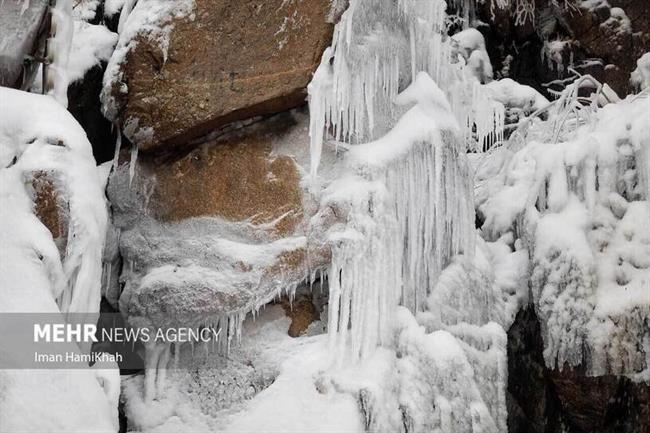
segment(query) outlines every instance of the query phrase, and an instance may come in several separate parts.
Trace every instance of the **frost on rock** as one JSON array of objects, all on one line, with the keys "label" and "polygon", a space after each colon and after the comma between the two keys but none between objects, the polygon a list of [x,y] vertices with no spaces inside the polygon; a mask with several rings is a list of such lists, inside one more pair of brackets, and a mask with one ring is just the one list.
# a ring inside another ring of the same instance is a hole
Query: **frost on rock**
[{"label": "frost on rock", "polygon": [[484,164],[483,169],[494,174],[482,187],[478,208],[485,220],[482,230],[485,238],[492,239],[512,232],[527,245],[530,254],[532,299],[541,322],[545,346],[544,355],[548,367],[583,366],[591,374],[634,374],[648,368],[646,341],[650,332],[648,321],[650,314],[650,255],[647,222],[650,218],[648,179],[649,146],[647,114],[650,110],[650,100],[646,93],[598,108],[594,105],[582,106],[571,101],[575,88],[568,88],[550,111],[548,121],[534,121],[526,126],[529,143],[515,153],[507,148],[491,156],[495,165]]},{"label": "frost on rock", "polygon": [[[0,91],[0,100],[10,108],[0,111],[0,235],[0,310],[7,313],[61,313],[63,322],[65,313],[74,312],[94,315],[99,310],[100,298],[101,256],[106,219],[106,207],[103,192],[90,145],[82,128],[66,110],[50,96],[32,94],[2,87]],[[0,401],[0,424],[5,431],[89,431],[89,426],[93,426],[93,431],[117,432],[116,369],[111,371],[71,370],[0,370],[0,387],[3,397]],[[59,195],[64,198],[67,223],[67,243],[62,254],[45,224],[34,215],[37,204],[31,187],[35,173],[42,173],[50,179]],[[70,352],[82,353],[82,349],[70,342]],[[12,356],[1,347],[0,360]]]},{"label": "frost on rock", "polygon": [[128,54],[137,44],[140,38],[146,38],[157,43],[166,62],[170,36],[173,25],[172,20],[190,15],[194,7],[194,0],[167,1],[163,0],[141,0],[136,3],[132,0],[126,0],[125,2],[113,1],[107,2],[109,6],[105,13],[115,12],[122,6],[118,29],[119,37],[116,48],[111,57],[104,75],[101,97],[102,103],[102,109],[106,117],[112,120],[116,119],[119,109],[119,103],[112,95],[112,88],[117,87],[122,95],[128,93],[128,85],[122,81],[123,77],[122,66]]},{"label": "frost on rock", "polygon": [[[294,160],[279,146],[306,145],[307,118],[298,116],[299,123],[267,147],[235,141],[235,145],[207,142],[185,158],[161,166],[149,157],[123,151],[124,161],[115,166],[106,191],[111,200],[114,226],[109,238],[104,273],[105,291],[113,303],[117,303],[130,324],[163,331],[175,327],[207,327],[219,332],[219,340],[212,347],[217,354],[227,355],[240,341],[242,321],[247,314],[255,316],[264,305],[285,294],[291,300],[297,286],[305,281],[314,281],[329,261],[329,251],[320,238],[325,231],[315,223],[308,227],[303,213],[311,212],[299,184],[300,172]],[[144,386],[149,401],[158,394],[157,378],[171,364],[177,349],[170,345],[146,348],[147,377]],[[185,175],[189,166],[194,170],[199,157],[211,162],[202,166],[203,172],[190,173],[203,179],[216,176],[215,187],[224,188],[221,196],[207,194],[205,182],[179,186],[178,174]],[[233,181],[247,186],[233,193],[230,186]],[[290,198],[280,203],[268,197],[282,194]],[[263,126],[250,126],[242,137],[250,137],[254,130]],[[187,207],[195,205],[200,208],[188,211]]]}]

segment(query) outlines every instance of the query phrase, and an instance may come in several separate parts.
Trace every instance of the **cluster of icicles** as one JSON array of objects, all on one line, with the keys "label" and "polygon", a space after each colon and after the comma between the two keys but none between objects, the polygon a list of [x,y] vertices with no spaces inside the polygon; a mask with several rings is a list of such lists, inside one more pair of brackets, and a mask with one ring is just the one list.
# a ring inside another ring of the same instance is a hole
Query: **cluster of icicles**
[{"label": "cluster of icicles", "polygon": [[[338,353],[351,352],[352,356],[362,356],[388,339],[392,312],[400,302],[414,312],[422,310],[428,293],[451,257],[459,253],[472,254],[475,236],[472,191],[464,155],[467,150],[482,151],[485,143],[500,139],[496,131],[503,131],[503,107],[489,102],[478,82],[457,58],[452,60],[452,46],[446,34],[445,19],[446,4],[443,0],[421,1],[357,0],[352,2],[336,27],[332,47],[327,50],[309,88],[311,173],[315,186],[324,140],[353,145],[373,141],[391,131],[405,110],[393,102],[406,83],[414,83],[418,74],[424,72],[438,83],[445,83],[444,95],[460,129],[449,133],[432,134],[427,141],[407,143],[408,151],[375,170],[357,169],[358,174],[368,182],[378,181],[384,185],[386,194],[376,194],[371,203],[348,216],[348,224],[363,233],[365,242],[340,242],[334,247],[330,278],[329,327],[332,345],[339,348]],[[372,224],[367,224],[368,207],[372,209]],[[437,121],[434,114],[429,121]]]},{"label": "cluster of icicles", "polygon": [[361,143],[374,139],[386,133],[398,115],[392,102],[405,83],[412,82],[420,71],[427,72],[436,83],[445,83],[445,93],[462,129],[463,137],[470,150],[479,151],[499,140],[504,124],[504,110],[502,105],[493,102],[461,60],[454,57],[454,51],[450,38],[446,36],[446,2],[442,0],[421,1],[413,0],[353,0],[335,28],[332,46],[327,49],[309,87],[311,176],[316,176],[325,137],[329,136],[332,142]]}]

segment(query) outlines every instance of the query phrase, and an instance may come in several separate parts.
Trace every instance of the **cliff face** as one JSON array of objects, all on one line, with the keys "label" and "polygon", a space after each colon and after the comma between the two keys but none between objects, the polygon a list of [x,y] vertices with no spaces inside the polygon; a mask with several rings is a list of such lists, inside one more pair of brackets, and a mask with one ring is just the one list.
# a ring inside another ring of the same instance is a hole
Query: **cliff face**
[{"label": "cliff face", "polygon": [[[397,197],[389,207],[403,217],[405,234],[394,245],[428,248],[427,254],[412,253],[411,277],[440,249],[411,227],[435,214],[438,220],[421,231],[439,243],[455,224],[471,220],[471,199],[458,222],[434,211],[432,200],[416,200],[405,192],[422,184],[421,196],[457,202],[472,195],[469,171],[453,169],[453,162],[465,155],[464,142],[447,130],[438,145],[455,153],[435,167],[460,179],[456,187],[421,162],[439,160],[423,151],[387,177],[392,189],[385,189],[381,177],[359,180],[377,168],[357,164],[353,177],[338,176],[348,168],[342,161],[382,158],[375,141],[360,147],[337,141],[364,141],[355,131],[324,144],[319,187],[309,175],[310,121],[306,106],[307,88],[317,70],[334,77],[336,57],[319,64],[347,2],[323,0],[228,1],[224,0],[141,0],[121,17],[106,1],[78,1],[75,19],[115,31],[107,59],[100,56],[68,88],[69,110],[85,130],[97,162],[114,160],[102,168],[111,217],[103,260],[102,297],[132,324],[160,328],[197,325],[226,328],[227,345],[239,338],[244,318],[281,298],[273,313],[293,319],[287,333],[293,337],[322,331],[323,293],[318,300],[306,286],[333,263],[333,250],[360,235],[359,226],[378,227],[375,241],[389,225],[376,225],[384,196]],[[358,405],[368,428],[391,426],[412,433],[418,415],[437,426],[431,407],[453,400],[459,418],[473,401],[484,400],[500,433],[506,422],[512,433],[644,433],[650,429],[650,388],[648,384],[648,304],[618,302],[640,287],[650,266],[647,229],[640,222],[646,213],[649,155],[646,129],[633,127],[625,113],[599,130],[609,141],[601,146],[592,139],[543,140],[540,135],[506,150],[502,166],[475,182],[498,183],[498,192],[513,189],[498,200],[475,189],[481,248],[492,249],[481,269],[455,255],[436,290],[420,278],[418,297],[435,292],[415,320],[403,310],[400,351],[384,365],[386,382],[374,378],[358,387]],[[504,98],[506,123],[512,127],[549,103],[541,94],[509,80],[485,82],[509,78],[551,97],[576,70],[609,85],[623,98],[637,89],[628,81],[638,59],[650,49],[650,3],[646,0],[511,1],[503,10],[486,0],[462,11],[485,37],[478,44],[465,46],[464,61],[474,60],[479,80],[471,90],[486,89]],[[372,22],[350,21],[354,50],[339,49],[339,60],[349,54],[352,67],[362,55],[382,65],[384,77],[370,67],[349,93],[338,95],[356,113],[346,118],[341,111],[319,112],[327,140],[328,128],[348,131],[370,113],[374,92],[399,93],[410,81],[403,69],[411,41],[390,0],[381,9],[360,1],[357,12]],[[34,214],[49,231],[62,259],[72,241],[71,202],[54,170],[33,169],[23,178]],[[355,302],[380,286],[391,286],[390,247],[357,251],[350,247],[350,259],[375,254],[377,261],[349,279],[364,291],[340,303],[362,310]],[[417,108],[428,114],[383,141],[385,155],[424,123],[439,121],[446,83],[439,83],[441,96]],[[18,48],[24,52],[39,48],[41,10]],[[245,375],[254,370],[247,348],[224,374]],[[357,388],[335,378],[316,384],[320,398],[330,388],[353,395]],[[0,83],[20,86],[21,70],[13,54],[10,75],[0,68]],[[402,107],[375,119],[382,136],[386,126],[413,106]],[[507,417],[503,409],[505,333],[493,321],[508,329],[507,336]],[[232,399],[246,401],[274,381],[275,370],[250,392]],[[426,99],[429,82],[410,90],[413,100]],[[399,381],[404,395],[390,395],[384,383]],[[384,25],[401,45],[376,36]],[[455,349],[456,357],[438,359],[445,344]],[[535,196],[532,217],[524,209],[528,195]],[[469,140],[481,125],[469,116]],[[453,390],[463,382],[458,396],[449,392],[439,401],[435,392]],[[345,313],[338,327],[345,332],[353,319]],[[385,324],[369,307],[366,321]],[[417,409],[410,414],[399,399],[405,396]],[[595,322],[606,330],[594,337],[588,331]],[[265,340],[264,332],[255,330],[254,345]],[[561,188],[566,194],[554,201],[548,197]],[[389,401],[392,413],[372,399]],[[598,295],[606,281],[611,296]],[[209,394],[212,384],[206,381],[200,391]],[[140,388],[128,397],[137,405]],[[493,352],[490,363],[481,363],[486,352]],[[606,267],[611,270],[604,280],[598,271]],[[427,376],[434,361],[442,367]],[[110,2],[127,9],[133,2]],[[524,13],[519,8],[523,3],[534,6]],[[303,378],[312,392],[314,379]],[[503,224],[504,209],[513,216]],[[467,239],[478,237],[471,226]],[[230,385],[220,383],[226,396]],[[45,144],[61,147],[56,139]]]},{"label": "cliff face", "polygon": [[542,338],[539,320],[532,307],[520,311],[508,333],[508,432],[513,433],[600,432],[604,433],[627,432],[644,432],[650,430],[650,387],[647,383],[634,381],[624,376],[607,375],[594,377],[586,375],[580,368],[549,369],[544,364]]},{"label": "cliff face", "polygon": [[[521,2],[510,2],[510,7],[503,9],[491,7],[491,2],[487,1],[477,6],[475,17],[485,24],[477,26],[486,37],[486,44],[497,78],[507,77],[545,92],[549,83],[571,77],[570,67],[582,74],[591,74],[600,81],[608,84],[622,97],[633,90],[629,83],[630,74],[636,67],[636,61],[646,52],[650,50],[650,4],[643,0],[618,0],[598,1],[572,0],[565,2],[550,0],[538,0],[531,3],[535,6],[525,17],[517,13],[517,5]],[[556,84],[549,87],[555,90],[559,88]]]}]

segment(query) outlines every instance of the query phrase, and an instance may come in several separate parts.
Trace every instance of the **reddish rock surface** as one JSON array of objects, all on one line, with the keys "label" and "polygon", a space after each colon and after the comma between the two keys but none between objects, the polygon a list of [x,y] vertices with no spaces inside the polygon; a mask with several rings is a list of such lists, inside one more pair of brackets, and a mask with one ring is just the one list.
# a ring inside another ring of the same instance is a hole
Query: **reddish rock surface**
[{"label": "reddish rock surface", "polygon": [[153,186],[148,208],[150,215],[163,222],[177,222],[188,218],[205,216],[220,217],[230,221],[248,221],[255,225],[275,223],[272,228],[275,235],[287,235],[293,233],[303,217],[302,196],[298,167],[289,155],[272,155],[272,141],[281,136],[290,125],[268,121],[233,133],[202,145],[183,155],[169,158],[139,158],[138,176],[144,179],[153,179]]},{"label": "reddish rock surface", "polygon": [[34,212],[41,222],[49,229],[56,244],[59,249],[62,259],[65,255],[65,251],[67,242],[69,208],[66,200],[57,187],[54,173],[46,171],[37,171],[32,173],[32,178],[31,182],[33,190]]},{"label": "reddish rock surface", "polygon": [[260,1],[197,0],[195,10],[191,17],[176,19],[173,23],[167,59],[163,61],[163,54],[156,44],[143,37],[129,54],[123,67],[128,94],[120,94],[116,87],[113,92],[121,106],[120,120],[127,136],[143,150],[150,150],[185,144],[189,140],[232,122],[283,111],[305,103],[306,88],[325,48],[331,43],[333,26],[329,21],[331,4],[329,0],[274,0]]}]

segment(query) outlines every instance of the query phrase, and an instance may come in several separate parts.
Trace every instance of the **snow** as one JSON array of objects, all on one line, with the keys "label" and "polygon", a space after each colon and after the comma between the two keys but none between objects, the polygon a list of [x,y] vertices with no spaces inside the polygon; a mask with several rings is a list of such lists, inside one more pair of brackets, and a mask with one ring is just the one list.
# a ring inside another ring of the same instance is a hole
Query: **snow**
[{"label": "snow", "polygon": [[97,14],[97,8],[101,5],[101,0],[77,0],[73,5],[73,15],[76,20],[89,21],[94,20]]},{"label": "snow", "polygon": [[631,74],[630,82],[639,89],[643,90],[650,87],[650,52],[644,54],[638,59],[636,63],[637,67]]},{"label": "snow", "polygon": [[104,0],[104,16],[109,18],[120,12],[126,1],[127,0]]},{"label": "snow", "polygon": [[[83,130],[70,114],[50,96],[33,94],[2,87],[0,91],[0,98],[9,109],[0,111],[0,199],[3,203],[0,213],[0,237],[2,245],[0,261],[0,306],[3,312],[77,312],[91,315],[99,310],[101,255],[106,219],[106,207],[100,180],[90,146]],[[108,372],[89,370],[4,370],[0,371],[0,385],[4,397],[0,402],[0,423],[6,431],[117,431],[117,411],[115,395],[115,370]],[[34,214],[34,205],[29,186],[35,172],[46,172],[69,205],[67,245],[63,261],[50,232]],[[71,352],[83,350],[71,343]]]},{"label": "snow", "polygon": [[[122,8],[118,29],[119,37],[116,48],[111,57],[104,75],[101,99],[103,104],[102,109],[106,117],[112,120],[116,118],[119,109],[117,101],[113,94],[114,88],[121,93],[128,93],[128,86],[123,81],[122,65],[128,53],[137,45],[138,37],[145,37],[159,46],[166,62],[170,36],[173,26],[173,20],[190,16],[195,5],[193,0],[168,1],[164,0],[140,0],[134,5],[133,0],[128,0]],[[117,10],[119,2],[110,2],[108,11]]]},{"label": "snow", "polygon": [[[445,83],[443,90],[462,129],[465,140],[471,148],[483,148],[483,140],[492,140],[501,127],[504,107],[487,99],[485,92],[464,61],[451,62],[453,50],[451,39],[445,36],[445,2],[441,0],[424,2],[407,0],[396,3],[386,0],[364,0],[352,3],[336,26],[332,46],[325,54],[310,86],[310,95],[312,164],[311,173],[313,182],[317,171],[323,140],[356,144],[371,141],[386,134],[403,113],[403,107],[394,103],[396,95],[416,79],[419,72],[425,72],[437,83]],[[472,136],[476,124],[477,137]],[[483,64],[491,69],[489,62]],[[472,65],[476,66],[476,55]]]},{"label": "snow", "polygon": [[457,33],[451,37],[456,50],[456,54],[462,56],[469,67],[473,75],[482,83],[486,83],[492,80],[493,76],[492,66],[486,50],[484,38],[482,34],[477,30],[472,28],[468,28]]},{"label": "snow", "polygon": [[67,67],[67,74],[69,83],[73,83],[78,80],[82,79],[87,71],[93,67],[109,60],[113,52],[113,48],[117,42],[117,34],[110,31],[102,25],[93,25],[81,20],[74,20],[74,30],[69,60]]},{"label": "snow", "polygon": [[487,155],[478,168],[480,214],[484,216],[483,235],[488,241],[513,233],[526,244],[531,260],[531,276],[532,300],[542,325],[545,361],[549,367],[584,366],[590,374],[635,374],[645,369],[644,341],[648,338],[648,328],[643,324],[650,308],[648,292],[650,250],[645,245],[647,221],[650,217],[648,206],[648,163],[647,114],[650,109],[650,100],[643,94],[599,108],[595,105],[578,108],[569,101],[575,89],[569,88],[552,108],[547,121],[533,123],[528,131],[525,146],[517,151],[502,149]]},{"label": "snow", "polygon": [[74,29],[72,10],[72,0],[62,0],[57,2],[51,10],[52,22],[52,28],[55,35],[48,41],[48,49],[47,56],[50,62],[47,68],[48,79],[45,85],[49,95],[51,95],[65,107],[67,107],[67,91],[69,80],[67,73],[68,64]]},{"label": "snow", "polygon": [[545,107],[550,102],[546,98],[530,86],[522,85],[509,78],[492,81],[484,86],[492,92],[492,98],[508,107],[515,107],[520,109],[529,114]]},{"label": "snow", "polygon": [[[101,254],[106,223],[106,207],[100,181],[89,143],[83,130],[69,113],[63,109],[50,97],[1,88],[2,99],[13,109],[3,111],[3,127],[0,131],[0,138],[3,144],[0,162],[5,169],[5,176],[17,179],[34,171],[47,171],[62,182],[70,207],[69,241],[63,266],[66,279],[66,287],[59,302],[64,312],[91,312],[97,310],[99,303],[99,290]],[[8,181],[5,194],[10,194],[9,199],[17,193],[9,188],[16,181]]]},{"label": "snow", "polygon": [[139,431],[154,432],[177,431],[253,431],[270,432],[283,431],[292,432],[363,431],[356,400],[353,396],[320,386],[321,376],[328,367],[327,339],[325,335],[311,337],[291,338],[286,334],[290,322],[279,305],[269,306],[255,318],[248,316],[242,327],[242,343],[233,349],[227,358],[211,352],[205,356],[193,355],[205,352],[203,347],[182,346],[178,362],[198,362],[198,369],[169,369],[164,389],[155,400],[145,401],[142,376],[131,377],[124,382],[125,410],[131,426]]}]

